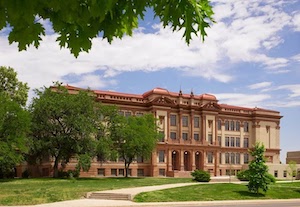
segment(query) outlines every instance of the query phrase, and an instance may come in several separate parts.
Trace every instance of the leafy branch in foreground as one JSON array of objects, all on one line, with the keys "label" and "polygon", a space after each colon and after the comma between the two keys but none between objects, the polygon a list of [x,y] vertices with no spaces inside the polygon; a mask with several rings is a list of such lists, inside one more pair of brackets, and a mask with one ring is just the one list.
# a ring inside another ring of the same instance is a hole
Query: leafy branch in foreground
[{"label": "leafy branch in foreground", "polygon": [[206,35],[205,29],[210,27],[210,23],[214,22],[213,17],[213,12],[209,0],[182,0],[178,1],[170,0],[131,0],[127,1],[121,0],[113,0],[107,1],[101,0],[97,1],[93,0],[76,0],[65,1],[55,0],[51,1],[37,0],[32,1],[16,0],[2,0],[0,3],[0,30],[7,27],[11,28],[8,37],[9,43],[17,42],[19,50],[26,50],[30,45],[39,46],[43,36],[45,36],[45,25],[41,24],[42,21],[49,20],[53,28],[54,32],[58,34],[57,40],[61,47],[67,47],[76,58],[82,51],[88,52],[91,48],[93,38],[99,36],[99,34],[111,44],[113,38],[121,38],[125,35],[132,35],[133,30],[138,27],[138,19],[143,19],[147,8],[152,8],[156,17],[158,17],[165,27],[170,26],[174,32],[184,29],[184,35],[186,43],[189,44],[193,34],[200,35],[203,41]]}]

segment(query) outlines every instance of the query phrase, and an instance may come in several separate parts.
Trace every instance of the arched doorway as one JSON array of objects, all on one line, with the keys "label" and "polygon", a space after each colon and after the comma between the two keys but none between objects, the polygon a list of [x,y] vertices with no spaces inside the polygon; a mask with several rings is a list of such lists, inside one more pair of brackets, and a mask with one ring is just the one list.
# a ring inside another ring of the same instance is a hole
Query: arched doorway
[{"label": "arched doorway", "polygon": [[192,169],[191,163],[191,159],[190,152],[189,151],[185,151],[184,154],[184,171],[191,171]]},{"label": "arched doorway", "polygon": [[201,163],[202,165],[201,161],[202,159],[201,152],[197,151],[196,153],[195,151],[195,163],[196,169],[200,170],[202,166]]},{"label": "arched doorway", "polygon": [[175,151],[175,149],[172,153],[172,170],[179,170],[179,156],[180,156],[178,151]]}]

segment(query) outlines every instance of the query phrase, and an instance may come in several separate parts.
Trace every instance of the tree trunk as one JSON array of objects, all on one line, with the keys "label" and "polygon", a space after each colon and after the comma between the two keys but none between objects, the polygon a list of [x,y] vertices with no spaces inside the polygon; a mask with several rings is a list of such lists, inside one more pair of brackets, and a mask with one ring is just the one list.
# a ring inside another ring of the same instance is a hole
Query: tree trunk
[{"label": "tree trunk", "polygon": [[124,159],[125,161],[125,177],[128,178],[129,167],[131,163],[131,162],[126,160],[127,159]]},{"label": "tree trunk", "polygon": [[53,169],[53,178],[58,178],[58,167],[59,161],[58,157],[55,157],[55,159]]}]

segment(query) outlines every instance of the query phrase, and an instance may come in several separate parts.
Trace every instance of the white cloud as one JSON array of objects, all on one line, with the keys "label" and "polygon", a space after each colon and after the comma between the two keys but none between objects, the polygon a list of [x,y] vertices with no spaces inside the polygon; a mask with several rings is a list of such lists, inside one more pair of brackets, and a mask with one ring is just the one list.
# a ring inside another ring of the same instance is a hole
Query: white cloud
[{"label": "white cloud", "polygon": [[300,12],[296,13],[295,13],[292,20],[292,24],[293,24],[295,32],[296,31],[300,31]]},{"label": "white cloud", "polygon": [[290,98],[300,97],[300,84],[291,84],[289,85],[283,85],[279,86],[274,90],[284,90],[282,89],[288,90],[292,93],[290,94],[289,95]]},{"label": "white cloud", "polygon": [[272,82],[263,82],[254,84],[248,86],[248,88],[253,89],[259,89],[268,87],[272,85]]},{"label": "white cloud", "polygon": [[264,102],[271,98],[271,95],[267,94],[250,94],[232,93],[222,93],[218,94],[215,94],[220,103],[223,103],[231,105],[239,106],[252,107],[259,107],[264,106]]},{"label": "white cloud", "polygon": [[86,74],[81,76],[79,81],[73,81],[75,80],[69,82],[68,80],[64,80],[65,85],[66,84],[75,85],[76,87],[87,88],[96,89],[103,88],[109,85],[116,85],[117,83],[117,81],[112,79],[113,80],[109,80],[105,79],[99,75],[91,74]]},{"label": "white cloud", "polygon": [[[246,1],[242,0],[214,0],[217,23],[207,30],[208,34],[206,40],[203,44],[199,37],[195,38],[188,47],[182,38],[183,31],[173,33],[170,28],[162,29],[162,25],[153,25],[157,32],[153,34],[143,33],[143,28],[135,30],[133,37],[125,37],[121,40],[117,39],[110,45],[100,38],[93,40],[93,47],[89,54],[83,53],[76,60],[67,49],[60,49],[56,41],[56,35],[49,35],[44,38],[39,49],[30,48],[24,52],[19,52],[15,44],[9,46],[5,36],[0,36],[0,65],[5,65],[13,67],[18,71],[20,79],[29,83],[30,87],[34,88],[52,84],[52,81],[63,81],[63,77],[69,74],[84,75],[75,83],[83,85],[88,83],[100,87],[104,87],[116,84],[111,78],[121,73],[135,71],[144,71],[149,72],[162,70],[169,68],[183,71],[185,75],[202,77],[207,79],[211,79],[226,83],[236,78],[230,70],[231,66],[237,63],[250,62],[257,63],[275,73],[289,72],[285,68],[289,63],[288,58],[268,56],[266,52],[283,43],[283,39],[279,36],[279,32],[291,23],[292,15],[284,12],[280,6],[285,1],[267,0],[263,3],[259,0]],[[86,76],[100,70],[102,74],[100,78],[93,75]],[[47,31],[51,34],[51,28],[47,27]]]}]

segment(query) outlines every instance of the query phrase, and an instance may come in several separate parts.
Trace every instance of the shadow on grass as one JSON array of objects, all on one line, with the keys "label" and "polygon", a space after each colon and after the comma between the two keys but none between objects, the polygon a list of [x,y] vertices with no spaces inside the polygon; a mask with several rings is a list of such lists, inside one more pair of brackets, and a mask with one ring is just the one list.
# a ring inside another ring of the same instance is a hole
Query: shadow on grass
[{"label": "shadow on grass", "polygon": [[261,193],[256,193],[258,194],[247,191],[233,191],[239,194],[244,197],[248,197],[259,198],[265,197],[265,195]]},{"label": "shadow on grass", "polygon": [[126,177],[128,178],[124,177],[105,177],[93,178],[83,177],[81,178],[77,178],[77,180],[84,180],[82,181],[87,180],[137,180],[144,179],[146,178],[140,177]]},{"label": "shadow on grass", "polygon": [[11,182],[15,180],[16,179],[5,179],[7,178],[3,179],[4,178],[0,179],[0,183],[9,182]]}]

